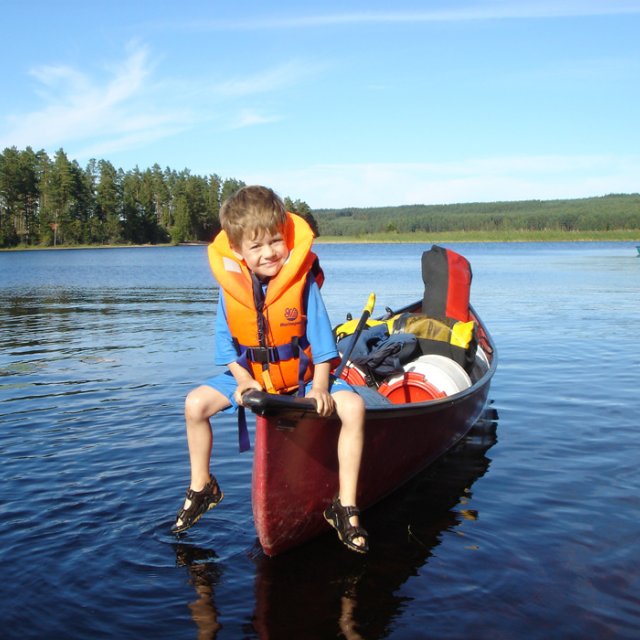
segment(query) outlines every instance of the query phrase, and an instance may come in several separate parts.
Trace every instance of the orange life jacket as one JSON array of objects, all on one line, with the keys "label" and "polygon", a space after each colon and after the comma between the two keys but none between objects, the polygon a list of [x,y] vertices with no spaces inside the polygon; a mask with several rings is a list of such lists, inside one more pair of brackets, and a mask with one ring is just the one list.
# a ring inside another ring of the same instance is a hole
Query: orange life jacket
[{"label": "orange life jacket", "polygon": [[304,219],[288,212],[283,236],[290,252],[287,261],[278,274],[269,281],[260,313],[255,295],[261,295],[261,288],[243,261],[233,252],[226,233],[222,230],[208,247],[210,266],[224,296],[228,325],[238,353],[238,360],[266,390],[272,393],[293,391],[312,378],[313,372],[310,346],[306,337],[306,311],[303,296],[308,276],[312,274],[321,287],[323,278],[317,257],[311,250],[313,232]]}]

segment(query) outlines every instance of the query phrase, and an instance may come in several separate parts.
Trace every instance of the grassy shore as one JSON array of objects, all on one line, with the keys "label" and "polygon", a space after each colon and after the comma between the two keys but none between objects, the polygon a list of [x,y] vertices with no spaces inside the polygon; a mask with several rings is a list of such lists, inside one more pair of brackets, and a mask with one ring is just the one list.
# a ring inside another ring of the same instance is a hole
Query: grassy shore
[{"label": "grassy shore", "polygon": [[[490,242],[563,242],[608,241],[627,242],[640,245],[640,229],[636,230],[584,231],[569,232],[546,230],[537,232],[531,231],[512,231],[498,232],[466,231],[431,233],[382,233],[357,236],[321,236],[316,239],[316,243],[421,243]],[[169,244],[149,245],[59,245],[55,248],[50,246],[20,246],[4,249],[0,248],[1,251],[46,250],[56,249],[119,248],[173,246]],[[206,245],[206,242],[194,242],[181,245]]]},{"label": "grassy shore", "polygon": [[640,243],[640,230],[583,231],[569,232],[548,230],[538,231],[507,231],[501,232],[463,231],[432,233],[389,233],[369,234],[361,236],[322,236],[315,241],[319,243],[426,243],[469,242],[568,242],[591,241],[614,241]]},{"label": "grassy shore", "polygon": [[[48,250],[61,250],[84,249],[107,249],[130,248],[149,248],[174,246],[171,244],[141,244],[137,245],[131,244],[106,244],[102,245],[98,244],[86,244],[70,245],[58,244],[57,246],[33,245],[20,245],[8,248],[0,248],[0,252],[3,251]],[[193,243],[197,244],[201,243]]]}]

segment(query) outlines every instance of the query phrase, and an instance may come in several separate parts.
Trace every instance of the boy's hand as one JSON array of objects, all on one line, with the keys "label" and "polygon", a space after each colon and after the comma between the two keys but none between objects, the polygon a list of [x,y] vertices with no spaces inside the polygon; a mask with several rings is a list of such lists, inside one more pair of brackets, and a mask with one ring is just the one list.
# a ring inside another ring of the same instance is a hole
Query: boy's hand
[{"label": "boy's hand", "polygon": [[326,390],[317,390],[312,387],[306,395],[307,398],[311,398],[315,400],[317,413],[324,417],[331,415],[335,409],[335,402],[330,393]]},{"label": "boy's hand", "polygon": [[318,414],[324,417],[331,415],[335,409],[335,402],[328,390],[329,384],[330,362],[324,362],[315,365],[314,371],[313,382],[310,390],[306,395],[307,398],[313,398],[316,402],[316,409]]},{"label": "boy's hand", "polygon": [[262,388],[258,381],[252,378],[250,378],[239,383],[237,388],[234,394],[234,398],[239,406],[244,406],[242,396],[245,392],[251,389],[255,389],[261,392]]}]

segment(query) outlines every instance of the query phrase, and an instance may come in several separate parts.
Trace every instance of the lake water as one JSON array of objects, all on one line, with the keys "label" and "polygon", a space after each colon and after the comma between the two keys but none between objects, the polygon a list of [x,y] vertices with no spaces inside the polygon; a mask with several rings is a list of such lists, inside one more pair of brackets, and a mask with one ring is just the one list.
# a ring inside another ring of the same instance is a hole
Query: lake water
[{"label": "lake water", "polygon": [[[251,453],[238,454],[234,417],[215,420],[214,470],[225,492],[225,501],[178,541],[168,532],[189,480],[182,411],[184,394],[212,372],[214,288],[203,247],[70,250],[0,253],[0,632],[4,638],[475,638],[640,638],[640,444],[639,407],[640,262],[634,245],[623,243],[554,244],[451,244],[471,261],[474,273],[471,298],[498,345],[499,366],[489,394],[499,420],[485,420],[453,451],[395,494],[363,515],[373,549],[366,558],[347,552],[332,532],[278,558],[266,559],[257,546],[250,505]],[[372,289],[377,293],[379,311],[421,298],[420,245],[322,245],[317,246],[327,277],[323,295],[334,323],[360,311]]]}]

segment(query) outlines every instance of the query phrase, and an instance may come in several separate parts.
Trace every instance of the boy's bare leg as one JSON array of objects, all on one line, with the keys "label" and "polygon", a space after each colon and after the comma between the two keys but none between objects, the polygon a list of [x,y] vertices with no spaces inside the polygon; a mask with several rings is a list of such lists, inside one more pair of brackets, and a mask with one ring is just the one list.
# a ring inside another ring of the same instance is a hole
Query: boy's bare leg
[{"label": "boy's bare leg", "polygon": [[[365,410],[364,403],[361,397],[352,391],[338,391],[332,395],[336,404],[336,410],[341,421],[341,428],[338,443],[339,483],[339,498],[342,506],[357,506],[357,486],[364,441],[364,416]],[[359,520],[358,516],[351,516],[350,523],[355,526],[359,526]],[[359,537],[354,539],[354,544],[363,545],[366,541]]]},{"label": "boy's bare leg", "polygon": [[[213,441],[213,436],[209,418],[230,405],[227,398],[213,388],[206,386],[200,386],[189,393],[185,401],[185,419],[191,470],[190,488],[196,491],[201,491],[210,479],[210,463]],[[184,505],[185,510],[190,506],[191,501],[187,499]]]}]

